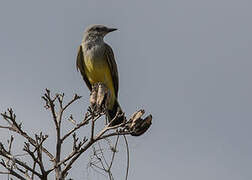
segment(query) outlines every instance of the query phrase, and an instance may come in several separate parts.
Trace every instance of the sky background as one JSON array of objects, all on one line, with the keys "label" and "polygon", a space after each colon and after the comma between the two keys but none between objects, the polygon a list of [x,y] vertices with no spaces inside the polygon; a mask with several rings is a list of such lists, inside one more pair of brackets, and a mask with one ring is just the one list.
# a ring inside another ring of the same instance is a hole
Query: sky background
[{"label": "sky background", "polygon": [[[252,130],[252,85],[251,81],[252,73],[252,0],[246,0],[162,0],[141,0],[137,1],[129,0],[108,0],[104,1],[94,0],[60,0],[56,1],[12,0],[2,0],[0,6],[0,112],[4,111],[9,107],[13,107],[19,120],[23,122],[24,128],[32,133],[47,132],[50,136],[47,147],[53,151],[54,135],[53,126],[49,112],[43,109],[43,102],[41,98],[45,88],[49,88],[54,92],[64,92],[69,101],[74,93],[84,96],[79,102],[72,106],[70,112],[78,119],[88,106],[89,92],[75,66],[77,50],[82,38],[85,27],[91,24],[102,24],[120,29],[106,36],[105,41],[112,46],[117,62],[119,73],[119,101],[127,116],[140,108],[144,108],[147,114],[151,113],[153,117],[153,124],[148,132],[140,137],[129,137],[130,145],[130,165],[129,180],[140,179],[199,180],[252,180]],[[75,165],[69,175],[74,179],[104,179],[104,177],[91,172],[87,172],[85,157],[87,152]],[[124,179],[125,169],[125,153],[123,153],[124,144],[121,139],[121,150],[117,155],[118,164],[114,170],[116,179]],[[0,140],[5,142],[9,134],[0,129]],[[71,150],[71,144],[65,146],[64,151]],[[79,135],[83,137],[87,132],[83,130]],[[65,121],[66,127],[72,126]],[[22,145],[16,144],[21,150]]]}]

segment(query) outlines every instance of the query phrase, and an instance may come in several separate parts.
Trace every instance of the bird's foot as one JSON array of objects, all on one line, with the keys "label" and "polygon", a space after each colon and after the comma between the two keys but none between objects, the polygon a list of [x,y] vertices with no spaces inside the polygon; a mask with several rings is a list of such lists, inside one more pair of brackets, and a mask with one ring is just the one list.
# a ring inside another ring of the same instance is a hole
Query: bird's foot
[{"label": "bird's foot", "polygon": [[108,106],[109,101],[110,97],[110,92],[108,88],[102,83],[99,82],[99,83],[94,84],[92,87],[92,91],[90,96],[90,100],[91,108],[96,111],[100,113],[103,112],[105,112]]}]

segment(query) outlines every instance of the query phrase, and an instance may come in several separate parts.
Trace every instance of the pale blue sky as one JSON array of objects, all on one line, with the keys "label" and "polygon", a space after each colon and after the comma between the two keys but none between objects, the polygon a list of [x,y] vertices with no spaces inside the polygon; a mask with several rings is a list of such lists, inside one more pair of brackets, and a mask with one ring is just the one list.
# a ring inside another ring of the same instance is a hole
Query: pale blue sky
[{"label": "pale blue sky", "polygon": [[[120,82],[119,86],[119,101],[127,116],[139,108],[144,108],[147,112],[153,114],[153,124],[150,130],[142,136],[137,138],[129,137],[131,149],[131,159],[129,179],[208,180],[252,180],[252,130],[252,85],[251,81],[252,73],[252,1],[246,0],[168,0],[141,0],[137,1],[129,0],[109,0],[103,1],[95,0],[49,1],[19,0],[7,1],[1,1],[0,10],[0,63],[0,110],[3,111],[8,107],[12,106],[25,127],[33,132],[48,131],[52,133],[49,143],[53,141],[53,127],[48,114],[43,108],[41,96],[45,88],[51,89],[55,92],[64,92],[70,100],[74,92],[84,96],[81,101],[72,107],[72,112],[77,116],[87,108],[89,92],[75,67],[75,58],[85,27],[90,24],[104,24],[111,27],[120,29],[104,38],[113,48],[118,65]],[[87,178],[86,162],[80,160],[69,175],[75,179],[83,179]],[[124,174],[118,165],[115,170],[117,177]],[[9,135],[1,131],[1,142]],[[118,157],[124,166],[125,157]],[[104,177],[94,175],[96,180]],[[48,143],[49,149],[53,147]],[[125,156],[122,152],[119,156]]]}]

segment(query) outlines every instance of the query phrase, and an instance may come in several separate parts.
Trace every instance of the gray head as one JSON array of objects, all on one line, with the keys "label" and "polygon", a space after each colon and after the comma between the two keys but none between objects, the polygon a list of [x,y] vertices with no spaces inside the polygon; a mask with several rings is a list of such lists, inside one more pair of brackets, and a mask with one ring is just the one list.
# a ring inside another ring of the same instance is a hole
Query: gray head
[{"label": "gray head", "polygon": [[84,34],[84,40],[99,39],[103,39],[105,35],[113,31],[118,30],[114,28],[109,28],[103,25],[91,25],[87,27]]}]

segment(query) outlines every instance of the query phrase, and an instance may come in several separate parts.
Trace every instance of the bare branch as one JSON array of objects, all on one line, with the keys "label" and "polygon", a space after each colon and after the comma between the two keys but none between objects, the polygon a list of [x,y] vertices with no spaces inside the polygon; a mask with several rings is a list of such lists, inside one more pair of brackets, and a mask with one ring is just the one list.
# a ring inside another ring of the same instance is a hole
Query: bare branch
[{"label": "bare branch", "polygon": [[51,96],[50,91],[49,89],[46,89],[46,93],[45,93],[43,97],[42,95],[42,99],[44,99],[46,103],[46,106],[45,106],[47,109],[50,108],[52,116],[53,116],[53,119],[56,127],[59,128],[58,126],[57,119],[57,115],[55,111],[55,107],[54,102],[58,97],[58,95],[56,95],[52,100]]},{"label": "bare branch", "polygon": [[107,167],[109,166],[105,157],[103,151],[101,147],[100,142],[98,142],[98,145],[101,152],[102,157]]},{"label": "bare branch", "polygon": [[87,115],[82,122],[76,125],[78,126],[75,127],[62,137],[61,140],[62,142],[69,136],[77,130],[82,127],[88,124],[88,123],[90,119],[89,117],[88,119]]},{"label": "bare branch", "polygon": [[112,153],[113,151],[112,157],[108,170],[109,172],[111,170],[112,164],[113,164],[115,155],[118,142],[119,138],[119,136],[118,134],[115,145],[112,149],[111,147]]},{"label": "bare branch", "polygon": [[[70,116],[70,120],[75,126],[62,136],[61,135],[62,129],[61,129],[63,114],[67,108],[82,97],[75,94],[74,96],[69,102],[64,105],[64,93],[60,94],[56,94],[52,96],[50,90],[46,89],[42,98],[45,102],[45,108],[50,110],[55,127],[56,133],[56,153],[54,157],[43,145],[48,136],[41,133],[33,138],[24,131],[22,127],[22,123],[17,123],[16,116],[11,108],[6,111],[8,112],[1,113],[1,115],[8,125],[4,126],[0,125],[0,128],[9,130],[18,134],[25,138],[28,142],[26,141],[23,149],[33,161],[30,165],[23,161],[12,155],[13,137],[11,136],[6,150],[0,141],[0,156],[4,157],[0,164],[7,170],[0,173],[14,176],[20,179],[32,180],[36,176],[40,179],[46,180],[49,173],[54,171],[55,173],[56,180],[65,180],[69,170],[71,169],[75,161],[93,145],[93,156],[90,165],[95,171],[108,173],[107,174],[110,180],[114,179],[111,169],[115,161],[115,157],[120,136],[124,136],[127,152],[127,161],[126,180],[128,179],[129,165],[129,148],[126,135],[139,136],[146,132],[149,127],[151,126],[152,116],[150,115],[143,119],[144,110],[140,110],[133,114],[129,120],[127,120],[124,114],[119,110],[111,121],[106,123],[102,129],[96,132],[96,121],[103,116],[107,117],[108,108],[107,107],[109,100],[110,92],[104,85],[98,84],[97,92],[92,91],[90,99],[91,106],[88,109],[82,121],[77,124],[72,115]],[[71,134],[73,136],[73,142],[72,151],[63,159],[61,159],[61,153],[64,142]],[[91,131],[89,140],[84,135],[84,138],[77,137],[76,132],[89,123],[91,120],[90,131]],[[107,140],[110,146],[110,150],[112,151],[111,157],[107,158],[107,154],[99,142],[102,139]],[[43,157],[43,152],[47,155],[53,163],[52,167],[46,170]],[[122,116],[124,117],[124,121],[120,124],[113,126],[114,122]],[[112,144],[106,138],[117,136],[116,141]],[[94,143],[98,142],[98,148]]]},{"label": "bare branch", "polygon": [[94,116],[92,113],[91,117],[91,121],[92,119],[91,124],[91,137],[90,137],[92,141],[94,138],[94,127],[95,123]]},{"label": "bare branch", "polygon": [[[30,142],[28,143],[31,143],[35,148],[36,146],[36,141],[27,134],[26,132],[21,129],[21,122],[19,125],[16,121],[16,115],[12,112],[14,111],[10,108],[6,111],[8,111],[8,115],[7,112],[1,113],[1,115],[4,119],[10,126],[6,127],[0,126],[0,128],[5,128],[9,129],[9,130],[14,132],[17,133],[22,136]],[[48,150],[43,147],[42,148],[43,152],[45,152],[50,159],[53,160],[54,158],[54,157]]]},{"label": "bare branch", "polygon": [[[15,164],[16,163],[21,166],[27,170],[31,172],[35,172],[33,173],[35,174],[39,177],[41,177],[41,175],[37,172],[35,171],[23,162],[17,159],[7,152],[4,147],[2,143],[0,143],[0,155],[6,158]],[[2,164],[4,167],[3,163]]]},{"label": "bare branch", "polygon": [[[36,162],[34,160],[33,165],[33,171],[35,171],[36,166]],[[32,172],[32,174],[31,179],[34,179],[34,172]]]},{"label": "bare branch", "polygon": [[101,136],[98,138],[97,139],[97,140],[104,139],[110,137],[120,135],[118,136],[125,135],[129,135],[132,133],[129,131],[115,131],[117,132],[112,132],[112,133]]},{"label": "bare branch", "polygon": [[80,155],[88,149],[94,142],[95,141],[89,141],[85,146],[78,151],[78,154],[77,152],[70,161],[65,167],[62,171],[62,176],[65,177],[65,176],[68,171],[72,166],[73,163],[78,159]]},{"label": "bare branch", "polygon": [[6,165],[4,161],[1,161],[0,163],[4,168],[8,170],[8,174],[10,174],[20,179],[21,180],[26,180],[26,178],[25,178],[16,172],[11,168]]},{"label": "bare branch", "polygon": [[35,135],[36,139],[37,147],[35,150],[37,150],[37,155],[38,163],[40,167],[41,172],[43,177],[47,176],[44,166],[42,158],[42,146],[43,142],[47,139],[48,136],[47,135],[45,136],[42,135],[42,131],[39,136],[37,135]]},{"label": "bare branch", "polygon": [[96,158],[97,160],[98,158],[98,162],[102,165],[102,168],[101,169],[105,171],[106,173],[107,171],[107,169],[103,163],[103,162],[100,157],[99,158],[96,148],[95,150],[95,146],[93,146],[93,153]]},{"label": "bare branch", "polygon": [[81,98],[83,96],[78,96],[76,93],[73,98],[68,104],[63,107],[63,111],[64,111],[73,103],[77,100]]},{"label": "bare branch", "polygon": [[10,140],[8,140],[9,145],[8,148],[8,153],[11,153],[12,144],[14,139],[12,135]]},{"label": "bare branch", "polygon": [[129,147],[126,136],[124,134],[123,136],[125,141],[127,152],[127,164],[126,175],[125,180],[129,179],[128,178],[129,166]]}]

